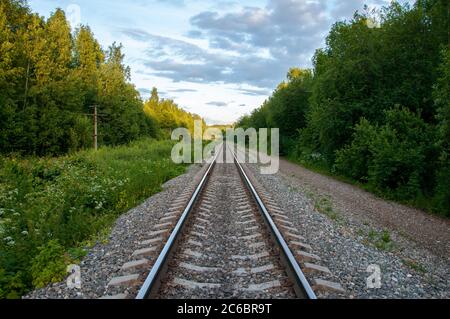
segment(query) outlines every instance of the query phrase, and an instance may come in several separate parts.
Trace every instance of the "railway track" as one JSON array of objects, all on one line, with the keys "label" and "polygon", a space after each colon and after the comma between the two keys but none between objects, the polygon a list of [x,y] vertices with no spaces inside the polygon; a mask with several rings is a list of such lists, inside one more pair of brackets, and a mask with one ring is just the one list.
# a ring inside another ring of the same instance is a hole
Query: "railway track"
[{"label": "railway track", "polygon": [[[319,279],[313,280],[314,289],[310,285],[300,266],[301,264],[308,271],[329,273],[328,268],[307,263],[321,258],[309,252],[310,246],[301,242],[304,238],[298,234],[293,225],[271,199],[270,195],[263,190],[253,181],[243,165],[239,163],[233,149],[224,143],[218,150],[216,156],[200,173],[195,189],[190,189],[172,204],[172,208],[151,231],[149,240],[142,244],[147,247],[133,252],[134,260],[122,266],[125,276],[113,278],[108,286],[134,285],[139,287],[136,299],[195,299],[199,298],[238,299],[317,299],[314,290],[331,289],[338,290],[342,288],[337,284]],[[232,164],[216,160],[225,156],[228,151],[236,161]],[[151,270],[143,282],[142,272],[151,265]],[[129,298],[128,294],[118,294],[107,298]],[[134,273],[140,268],[141,273]],[[289,238],[289,244],[284,240]]]}]

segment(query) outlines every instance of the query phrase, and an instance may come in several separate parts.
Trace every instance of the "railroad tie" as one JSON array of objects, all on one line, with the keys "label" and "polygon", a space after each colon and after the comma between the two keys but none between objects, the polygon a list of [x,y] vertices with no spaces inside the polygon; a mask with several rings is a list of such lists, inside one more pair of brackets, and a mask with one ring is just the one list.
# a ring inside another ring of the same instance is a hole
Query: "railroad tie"
[{"label": "railroad tie", "polygon": [[303,268],[303,270],[307,273],[320,273],[331,274],[331,271],[326,267],[319,265],[306,262],[302,264]]},{"label": "railroad tie", "polygon": [[155,230],[159,230],[167,228],[167,227],[172,225],[172,223],[171,222],[167,222],[165,223],[154,225],[152,229]]},{"label": "railroad tie", "polygon": [[98,299],[101,300],[123,300],[128,298],[128,294],[124,293],[121,294],[111,295],[104,296]]},{"label": "railroad tie", "polygon": [[219,288],[223,285],[219,284],[213,283],[201,283],[183,279],[179,278],[175,278],[173,282],[173,284],[182,286],[186,288],[193,289],[201,288],[200,289],[208,288],[210,289]]},{"label": "railroad tie", "polygon": [[150,261],[147,259],[141,259],[139,260],[131,261],[124,264],[121,268],[121,270],[127,272],[133,270],[141,269],[146,267],[149,265]]},{"label": "railroad tie", "polygon": [[140,243],[140,245],[145,246],[150,246],[156,244],[161,244],[163,242],[163,238],[161,237],[156,237],[158,238],[154,238],[152,239],[146,240]]},{"label": "railroad tie", "polygon": [[310,251],[312,250],[312,247],[308,244],[303,243],[301,242],[293,241],[289,243],[293,246],[295,246],[306,249]]},{"label": "railroad tie", "polygon": [[286,237],[290,239],[296,240],[305,241],[305,238],[303,236],[296,234],[295,234],[288,232],[287,234],[286,232]]},{"label": "railroad tie", "polygon": [[252,227],[246,228],[245,231],[255,231],[261,228],[258,226],[254,226]]},{"label": "railroad tie", "polygon": [[321,279],[313,279],[312,282],[312,288],[316,291],[330,291],[334,292],[343,293],[345,292],[344,288],[338,283],[325,280]]},{"label": "railroad tie", "polygon": [[157,250],[157,247],[149,247],[145,248],[139,249],[133,252],[132,256],[135,257],[146,257],[153,256]]},{"label": "railroad tie", "polygon": [[117,286],[131,286],[137,283],[139,276],[138,274],[134,274],[130,275],[122,276],[112,278],[108,284],[108,287]]},{"label": "railroad tie", "polygon": [[197,241],[191,239],[187,242],[190,244],[194,246],[201,247],[203,247],[203,244]]},{"label": "railroad tie", "polygon": [[321,261],[321,258],[317,255],[303,251],[296,251],[296,258],[302,262],[308,262],[317,261]]},{"label": "railroad tie", "polygon": [[177,216],[175,215],[171,215],[173,216],[168,216],[160,219],[161,222],[164,222],[172,220],[177,218]]},{"label": "railroad tie", "polygon": [[273,281],[259,284],[253,284],[248,287],[249,288],[244,288],[244,291],[262,291],[270,289],[279,287],[281,286],[281,282],[278,280]]},{"label": "railroad tie", "polygon": [[202,273],[203,272],[212,272],[217,271],[220,269],[216,267],[203,267],[187,263],[183,262],[178,265],[181,267],[188,270]]}]

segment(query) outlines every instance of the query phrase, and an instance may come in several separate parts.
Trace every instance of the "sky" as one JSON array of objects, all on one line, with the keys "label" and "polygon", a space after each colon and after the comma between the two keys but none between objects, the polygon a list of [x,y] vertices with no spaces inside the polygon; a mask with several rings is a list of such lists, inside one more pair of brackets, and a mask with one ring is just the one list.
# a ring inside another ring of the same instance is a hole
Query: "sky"
[{"label": "sky", "polygon": [[47,17],[58,7],[64,9],[73,28],[80,24],[89,25],[104,49],[115,41],[124,45],[125,62],[132,70],[132,81],[145,100],[153,87],[157,87],[161,97],[173,99],[183,109],[201,116],[210,124],[229,124],[261,105],[285,77],[290,67],[312,67],[311,60],[316,49],[324,46],[326,36],[333,22],[350,19],[356,10],[362,11],[365,3],[373,9],[388,4],[389,0],[248,0],[241,1],[223,0],[29,0],[30,7],[41,15]]}]

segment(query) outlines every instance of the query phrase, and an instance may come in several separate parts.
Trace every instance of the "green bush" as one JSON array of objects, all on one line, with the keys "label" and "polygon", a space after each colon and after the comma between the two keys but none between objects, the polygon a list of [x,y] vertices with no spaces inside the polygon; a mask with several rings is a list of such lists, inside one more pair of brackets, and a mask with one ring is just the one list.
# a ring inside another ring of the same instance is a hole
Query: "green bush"
[{"label": "green bush", "polygon": [[40,287],[50,282],[61,279],[63,272],[64,258],[77,261],[83,254],[83,243],[92,239],[109,227],[117,217],[161,189],[162,183],[184,172],[186,166],[174,164],[170,158],[173,141],[160,141],[144,139],[125,146],[100,148],[97,152],[90,150],[59,158],[0,158],[0,298],[17,298],[33,287]]},{"label": "green bush", "polygon": [[351,144],[336,152],[336,162],[334,167],[336,172],[359,181],[366,182],[368,181],[368,169],[372,156],[370,146],[374,139],[377,133],[377,129],[369,123],[366,119],[362,119],[360,123],[355,128],[355,132],[353,136],[353,140]]},{"label": "green bush", "polygon": [[434,183],[429,180],[433,179],[432,169],[427,170],[428,167],[433,166],[433,159],[435,151],[433,144],[429,142],[435,140],[434,132],[430,125],[428,125],[421,119],[420,115],[413,113],[405,108],[401,109],[397,107],[386,112],[386,124],[378,130],[376,136],[370,145],[370,150],[372,157],[369,166],[369,182],[377,190],[387,195],[392,194],[392,197],[403,200],[408,200],[413,199],[424,193],[431,191],[427,186]]},{"label": "green bush", "polygon": [[19,271],[15,273],[10,273],[8,274],[5,270],[0,268],[0,298],[14,299],[18,299],[21,297],[21,293],[26,290],[26,285],[24,284],[26,275],[23,271]]},{"label": "green bush", "polygon": [[[356,12],[352,20],[335,22],[326,39],[325,47],[318,49],[313,58],[313,70],[307,72],[306,81],[291,81],[303,71],[294,68],[287,81],[283,81],[265,102],[249,116],[245,116],[235,125],[239,127],[280,127],[282,154],[297,162],[320,173],[334,173],[365,185],[368,190],[428,210],[450,215],[450,51],[448,47],[448,0],[421,0],[412,4],[400,4],[395,1],[376,12],[371,12],[367,7]],[[379,22],[379,27],[373,28],[367,23],[373,19]]]},{"label": "green bush", "polygon": [[391,198],[403,200],[411,200],[432,192],[435,181],[433,172],[437,150],[431,141],[435,141],[435,133],[432,127],[424,122],[419,115],[413,113],[405,108],[396,107],[385,112],[385,124],[380,127],[374,126],[364,119],[356,126],[351,144],[336,152],[336,161],[335,168],[337,172],[356,180],[369,183],[370,187],[376,191]]},{"label": "green bush", "polygon": [[434,210],[443,215],[450,217],[450,49],[447,48],[442,50],[442,62],[440,68],[440,76],[434,88],[434,98],[438,111],[437,118],[438,122],[439,138],[438,143],[440,150],[440,161],[438,171],[438,179],[434,201]]},{"label": "green bush", "polygon": [[33,280],[33,285],[38,288],[43,288],[49,283],[55,283],[60,281],[64,278],[66,267],[64,255],[64,249],[57,240],[50,240],[47,244],[38,248],[38,254],[33,258],[31,268],[31,273]]},{"label": "green bush", "polygon": [[420,189],[420,184],[419,177],[423,171],[423,165],[424,157],[422,152],[416,148],[411,148],[402,141],[394,130],[388,127],[383,127],[378,133],[371,145],[372,158],[369,169],[369,182],[375,189],[381,193],[389,194],[401,199],[409,199],[419,195]]},{"label": "green bush", "polygon": [[438,175],[438,180],[436,190],[436,194],[434,198],[434,204],[433,211],[441,215],[445,216],[450,217],[450,164],[447,159],[446,165],[441,168]]}]

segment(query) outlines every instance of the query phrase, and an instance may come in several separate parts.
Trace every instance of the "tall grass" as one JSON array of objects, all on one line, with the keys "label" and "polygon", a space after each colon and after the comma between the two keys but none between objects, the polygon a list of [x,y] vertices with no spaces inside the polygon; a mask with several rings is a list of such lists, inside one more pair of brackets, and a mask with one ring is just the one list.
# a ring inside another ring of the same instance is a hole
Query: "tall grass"
[{"label": "tall grass", "polygon": [[186,166],[174,164],[170,158],[173,143],[169,141],[160,141],[145,139],[128,145],[114,148],[105,147],[96,152],[92,151],[85,151],[59,158],[0,158],[0,298],[17,298],[34,287],[42,287],[51,282],[57,282],[64,278],[66,264],[74,262],[83,255],[83,246],[111,225],[117,217],[158,191],[164,182],[184,172]]}]

